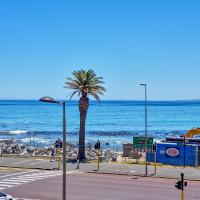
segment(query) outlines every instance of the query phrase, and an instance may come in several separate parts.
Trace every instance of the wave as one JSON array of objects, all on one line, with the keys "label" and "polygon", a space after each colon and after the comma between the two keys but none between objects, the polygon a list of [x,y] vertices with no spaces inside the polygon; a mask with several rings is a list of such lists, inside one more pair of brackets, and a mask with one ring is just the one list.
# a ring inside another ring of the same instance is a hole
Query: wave
[{"label": "wave", "polygon": [[[54,137],[54,136],[58,137],[62,137],[62,131],[34,131],[16,130],[11,130],[9,131],[0,131],[0,135],[21,135],[21,137],[26,135],[27,136],[33,136]],[[98,136],[107,137],[105,136],[112,137],[116,137],[116,136],[120,137],[125,136],[129,137],[136,136],[142,136],[144,135],[144,131],[138,131],[140,130],[136,131],[88,131],[86,132],[86,136]],[[172,131],[161,130],[159,131],[149,131],[148,134],[149,136],[153,136],[156,138],[162,138],[168,136],[178,136],[184,133],[185,131],[172,130]],[[76,131],[67,131],[67,136],[78,136],[80,132]]]},{"label": "wave", "polygon": [[6,134],[15,135],[19,135],[28,133],[28,131],[20,130],[13,130],[11,131],[0,131],[0,134]]},{"label": "wave", "polygon": [[[32,137],[31,141],[32,143],[36,143],[36,144],[40,143],[45,144],[50,144],[51,142],[51,140],[43,138],[35,138],[33,139]],[[30,138],[24,138],[20,140],[22,143],[30,143]]]}]

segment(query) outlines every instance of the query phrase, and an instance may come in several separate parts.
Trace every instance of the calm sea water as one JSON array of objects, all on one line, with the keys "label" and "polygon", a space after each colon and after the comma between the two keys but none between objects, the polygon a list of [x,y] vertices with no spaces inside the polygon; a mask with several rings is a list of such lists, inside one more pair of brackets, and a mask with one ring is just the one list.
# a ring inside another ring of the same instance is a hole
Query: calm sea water
[{"label": "calm sea water", "polygon": [[[50,145],[57,139],[62,137],[62,107],[58,105],[43,103],[36,101],[10,101],[0,100],[0,139],[12,138],[20,142],[29,144],[30,140],[34,140],[36,146],[39,145]],[[86,143],[93,143],[99,138],[103,145],[109,144],[109,145],[114,147],[121,146],[121,143],[127,142],[131,142],[134,135],[142,135],[144,132],[144,101],[102,101],[101,104],[91,100],[87,118],[86,131]],[[152,136],[159,140],[168,136],[180,135],[193,127],[200,127],[200,101],[150,101],[148,104],[148,133]],[[67,112],[67,142],[78,144],[79,114],[77,103],[77,101],[68,101],[66,110]]]}]

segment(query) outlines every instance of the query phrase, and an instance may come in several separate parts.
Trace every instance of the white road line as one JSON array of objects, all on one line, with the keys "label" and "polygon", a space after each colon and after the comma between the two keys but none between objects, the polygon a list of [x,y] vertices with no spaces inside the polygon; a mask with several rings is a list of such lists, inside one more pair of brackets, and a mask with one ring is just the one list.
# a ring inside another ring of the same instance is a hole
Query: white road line
[{"label": "white road line", "polygon": [[[11,182],[16,182],[17,179],[13,178],[15,179],[9,178],[11,179],[5,180],[2,181]],[[17,180],[20,182],[22,180]]]},{"label": "white road line", "polygon": [[0,184],[0,187],[12,187],[12,185],[10,184]]},{"label": "white road line", "polygon": [[[48,174],[46,175],[53,174],[62,174],[62,172],[58,171],[60,172],[56,171],[50,172],[52,171],[48,172],[44,171],[46,172],[42,171],[42,172],[38,172],[27,174],[28,175],[35,175],[42,174],[43,175]],[[25,174],[25,176],[26,176],[26,175]]]},{"label": "white road line", "polygon": [[18,185],[21,183],[17,183],[11,180],[6,180],[8,181],[0,181],[0,184],[5,184],[3,183],[7,184],[5,183]]},{"label": "white road line", "polygon": [[35,177],[29,176],[23,178],[26,179],[28,178],[29,179],[41,179],[53,177],[56,175],[51,175],[49,176],[33,176]]},{"label": "white road line", "polygon": [[53,176],[62,175],[57,173],[55,174],[51,174],[53,173],[49,174],[29,174],[22,176],[24,177],[28,177],[29,176],[33,177],[42,176],[42,177]]},{"label": "white road line", "polygon": [[23,178],[12,178],[12,180],[15,180],[19,182],[26,181],[27,182],[35,180],[36,179],[31,178],[27,179]]},{"label": "white road line", "polygon": [[14,178],[10,178],[13,179],[26,180],[31,180],[35,178],[33,177],[12,177]]},{"label": "white road line", "polygon": [[18,173],[15,173],[3,176],[0,177],[2,179],[7,177],[19,175],[28,173],[38,171],[36,170],[32,170],[30,171]]},{"label": "white road line", "polygon": [[23,180],[19,180],[15,178],[11,178],[11,180],[20,182],[24,183],[28,183],[28,181]]},{"label": "white road line", "polygon": [[37,176],[32,177],[34,176],[27,176],[25,177],[18,177],[16,178],[23,179],[35,179],[47,177],[48,176],[41,176],[43,177]]},{"label": "white road line", "polygon": [[45,174],[39,173],[41,174],[29,174],[22,176],[24,177],[33,176],[31,177],[41,176],[45,177],[46,176],[56,176],[61,174],[51,174],[53,173],[49,174]]}]

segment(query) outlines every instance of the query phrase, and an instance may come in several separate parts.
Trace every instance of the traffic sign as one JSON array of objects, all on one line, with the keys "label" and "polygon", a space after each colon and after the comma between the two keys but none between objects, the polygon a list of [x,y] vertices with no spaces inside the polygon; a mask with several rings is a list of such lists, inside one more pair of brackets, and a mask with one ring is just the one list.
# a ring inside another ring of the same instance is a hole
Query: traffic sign
[{"label": "traffic sign", "polygon": [[[133,137],[133,148],[142,149],[144,149],[145,148],[146,138],[144,137]],[[152,149],[153,147],[153,137],[147,137],[147,149]]]}]

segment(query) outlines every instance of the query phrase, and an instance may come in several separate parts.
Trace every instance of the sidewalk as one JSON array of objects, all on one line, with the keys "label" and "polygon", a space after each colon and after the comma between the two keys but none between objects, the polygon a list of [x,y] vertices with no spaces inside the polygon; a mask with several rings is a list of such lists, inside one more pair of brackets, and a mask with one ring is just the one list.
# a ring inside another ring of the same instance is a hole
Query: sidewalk
[{"label": "sidewalk", "polygon": [[[184,173],[185,175],[185,179],[191,180],[195,180],[200,181],[200,168],[198,169],[199,168],[186,167],[184,170],[183,167],[165,166],[158,166],[156,175],[154,175],[154,167],[152,166],[148,166],[148,176],[156,177],[161,178],[166,178],[177,179],[179,178],[181,173]],[[144,176],[145,172],[145,167],[144,165],[128,164],[118,164],[102,163],[101,165],[100,163],[100,168],[99,173],[126,175],[139,176]],[[84,164],[81,164],[83,165],[79,167],[82,168]],[[92,171],[92,170],[89,172],[95,172],[94,170]]]},{"label": "sidewalk", "polygon": [[[47,159],[25,158],[9,158],[1,157],[0,160],[0,167],[10,167],[34,169],[52,170],[57,168],[59,163],[55,162],[51,162]],[[166,166],[162,165],[164,166],[158,166],[157,169],[157,173],[158,174],[154,175],[154,167],[152,166],[148,166],[148,175],[151,176],[169,178],[174,178],[176,179],[180,177],[180,173],[184,173],[185,174],[185,178],[191,180],[196,180],[200,181],[200,168],[197,168],[187,167],[184,169],[181,167]],[[100,169],[98,173],[125,175],[140,176],[144,176],[145,169],[144,165],[130,164],[107,163],[100,163]],[[85,162],[87,163],[80,163],[79,170],[80,172],[93,173],[97,173],[97,163]],[[67,171],[76,170],[77,165],[75,161],[75,163],[67,163]],[[61,162],[61,166],[62,168],[62,164]]]}]

